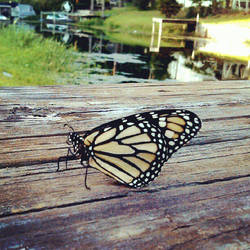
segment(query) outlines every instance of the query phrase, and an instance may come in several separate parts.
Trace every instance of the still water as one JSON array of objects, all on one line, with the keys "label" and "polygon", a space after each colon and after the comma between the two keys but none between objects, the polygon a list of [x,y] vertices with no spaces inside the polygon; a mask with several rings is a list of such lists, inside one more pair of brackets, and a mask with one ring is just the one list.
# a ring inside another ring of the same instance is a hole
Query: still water
[{"label": "still water", "polygon": [[[79,70],[74,73],[74,77],[69,75],[60,81],[76,84],[86,83],[116,83],[164,81],[184,81],[188,82],[193,81],[205,81],[241,79],[248,79],[249,75],[249,63],[241,61],[226,59],[221,58],[199,52],[199,48],[205,45],[208,41],[200,39],[199,41],[171,39],[166,40],[168,47],[161,47],[158,52],[153,52],[149,42],[148,47],[126,45],[108,40],[105,34],[101,33],[94,35],[90,32],[84,32],[80,30],[71,30],[68,26],[62,25],[47,24],[46,27],[40,27],[40,31],[45,36],[53,36],[65,44],[74,46],[81,54],[80,59],[76,62]],[[74,79],[72,83],[68,79]],[[81,70],[84,66],[85,70]]]}]

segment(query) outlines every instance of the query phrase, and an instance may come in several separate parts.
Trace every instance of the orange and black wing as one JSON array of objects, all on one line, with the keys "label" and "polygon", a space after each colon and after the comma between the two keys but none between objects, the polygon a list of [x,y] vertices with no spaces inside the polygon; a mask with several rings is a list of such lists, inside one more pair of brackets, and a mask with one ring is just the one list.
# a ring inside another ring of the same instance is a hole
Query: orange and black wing
[{"label": "orange and black wing", "polygon": [[84,136],[83,140],[89,155],[88,162],[90,166],[95,168],[122,183],[134,187],[140,187],[146,185],[158,176],[164,163],[170,158],[172,154],[180,148],[198,133],[201,127],[201,121],[198,116],[191,112],[186,110],[161,110],[132,115],[104,124],[94,129]]}]

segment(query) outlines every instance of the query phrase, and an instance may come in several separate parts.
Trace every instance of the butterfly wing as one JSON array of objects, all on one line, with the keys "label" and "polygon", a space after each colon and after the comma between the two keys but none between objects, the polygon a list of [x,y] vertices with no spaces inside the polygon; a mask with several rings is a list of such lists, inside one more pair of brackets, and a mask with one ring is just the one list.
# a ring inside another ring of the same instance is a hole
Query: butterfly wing
[{"label": "butterfly wing", "polygon": [[87,149],[89,157],[88,159],[89,165],[112,177],[122,183],[134,187],[140,187],[146,185],[157,177],[161,170],[162,165],[169,159],[171,155],[192,138],[199,130],[201,126],[201,120],[193,113],[186,110],[162,110],[132,115],[127,117],[104,124],[94,129],[84,136],[84,143]]}]

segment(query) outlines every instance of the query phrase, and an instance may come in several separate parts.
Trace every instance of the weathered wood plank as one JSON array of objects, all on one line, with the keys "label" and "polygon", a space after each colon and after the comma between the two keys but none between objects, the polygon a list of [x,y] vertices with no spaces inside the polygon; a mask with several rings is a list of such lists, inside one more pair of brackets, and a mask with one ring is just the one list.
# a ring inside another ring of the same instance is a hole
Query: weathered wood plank
[{"label": "weathered wood plank", "polygon": [[80,248],[84,245],[84,249],[108,249],[112,248],[127,249],[148,249],[152,248],[169,249],[214,249],[228,244],[239,249],[246,249],[249,242],[249,216],[246,217],[246,212],[249,208],[249,203],[247,190],[241,188],[250,182],[241,179],[229,181],[225,183],[219,182],[212,185],[189,186],[176,188],[164,188],[155,192],[148,190],[139,192],[131,191],[124,195],[118,195],[114,197],[109,197],[85,203],[71,204],[67,207],[34,212],[21,215],[12,216],[1,219],[0,238],[0,248],[15,246],[19,247],[39,248],[42,246],[49,249],[62,248]]},{"label": "weathered wood plank", "polygon": [[[9,214],[22,213],[31,210],[49,207],[55,207],[65,205],[66,201],[69,204],[81,201],[86,201],[94,199],[99,199],[107,194],[111,197],[118,195],[126,194],[128,191],[127,187],[118,186],[114,181],[95,170],[89,170],[88,183],[92,191],[85,190],[83,183],[84,177],[84,171],[79,167],[79,163],[70,164],[70,171],[65,171],[59,173],[55,172],[56,168],[55,164],[33,166],[33,168],[24,167],[15,172],[14,169],[7,172],[1,171],[6,177],[3,181],[0,187],[3,193],[8,193],[8,196],[0,196],[0,216]],[[161,175],[146,189],[157,190],[164,187],[181,186],[187,183],[199,184],[219,181],[223,182],[229,179],[234,179],[243,178],[250,176],[248,168],[250,159],[249,154],[234,154],[232,153],[225,156],[218,156],[208,159],[194,159],[190,160],[191,156],[179,156],[176,160],[172,159],[169,162],[163,169]],[[230,161],[230,165],[226,164]],[[250,187],[247,188],[250,192]]]},{"label": "weathered wood plank", "polygon": [[[212,249],[224,247],[246,249],[249,243],[250,225],[250,176],[249,127],[250,81],[231,81],[227,82],[111,85],[0,88],[0,248],[47,248],[51,249],[66,248],[106,249],[115,248],[134,249],[138,248],[175,249]],[[163,168],[160,177],[147,187],[137,190],[129,189],[121,185],[94,169],[89,169],[88,184],[92,191],[84,189],[84,171],[78,161],[69,162],[69,170],[65,171],[62,162],[62,172],[56,172],[56,161],[59,156],[65,155],[67,148],[65,143],[67,131],[62,124],[69,123],[78,131],[84,132],[102,123],[130,114],[168,107],[166,108],[185,108],[197,113],[203,121],[203,126],[198,136],[174,155]]]},{"label": "weathered wood plank", "polygon": [[[74,86],[74,89],[68,86],[62,88],[58,86],[37,88],[35,87],[13,88],[12,92],[7,88],[1,88],[0,95],[0,112],[2,124],[0,134],[0,139],[8,136],[16,137],[34,135],[41,135],[44,128],[50,134],[56,134],[65,132],[62,124],[69,122],[76,126],[78,130],[87,130],[92,128],[96,125],[123,116],[152,109],[158,109],[163,107],[172,108],[185,108],[190,109],[202,116],[208,112],[209,117],[214,118],[217,114],[220,118],[223,111],[224,116],[234,114],[239,116],[248,115],[247,108],[249,104],[249,94],[250,89],[248,81],[241,84],[237,82],[215,83],[211,82],[199,84],[197,83],[191,83],[185,84],[181,83],[165,84],[130,84],[122,86],[123,91],[120,91],[119,86],[109,85],[103,85],[96,88],[92,86]],[[234,112],[229,111],[227,105],[230,105]]]},{"label": "weathered wood plank", "polygon": [[[67,133],[48,136],[23,137],[12,139],[4,139],[0,140],[2,149],[0,153],[0,167],[4,167],[17,166],[25,164],[34,164],[39,162],[43,162],[56,161],[57,158],[65,154],[67,145],[65,144]],[[201,132],[200,137],[203,142],[209,143],[222,141],[226,141],[241,140],[250,136],[247,134],[248,128],[249,130],[248,118],[244,116],[245,117],[238,117],[234,118],[230,117],[217,119],[217,118],[207,121],[203,118],[203,127]]]}]

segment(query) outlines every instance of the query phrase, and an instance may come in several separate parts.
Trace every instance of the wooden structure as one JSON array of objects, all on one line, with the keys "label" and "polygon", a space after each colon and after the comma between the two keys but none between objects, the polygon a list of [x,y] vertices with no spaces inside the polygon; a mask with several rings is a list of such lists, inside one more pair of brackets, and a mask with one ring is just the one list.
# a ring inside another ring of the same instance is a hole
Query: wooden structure
[{"label": "wooden structure", "polygon": [[[231,81],[227,82],[206,82],[143,84],[68,86],[24,87],[0,87],[0,249],[182,249],[247,249],[249,245],[250,223],[250,188],[249,117],[250,81]],[[84,172],[78,161],[70,161],[67,171],[56,172],[56,162],[58,157],[66,154],[67,146],[65,142],[69,130],[63,126],[66,122],[74,127],[76,131],[85,131],[105,122],[130,114],[163,108],[185,108],[197,113],[204,123],[199,134],[187,145],[174,154],[164,167],[160,176],[148,186],[141,189],[130,189],[117,183],[112,179],[93,169],[89,169],[88,183],[90,191],[84,188]]]},{"label": "wooden structure", "polygon": [[236,77],[238,77],[242,79],[250,79],[250,61],[247,63],[237,63],[225,60],[223,64],[222,74],[222,78],[223,80],[228,79],[232,79]]},{"label": "wooden structure", "polygon": [[[191,32],[195,31],[197,26],[199,22],[199,15],[197,15],[197,17],[195,20],[191,19],[173,19],[169,18],[165,19],[161,18],[152,18],[152,33],[151,38],[150,51],[153,52],[159,52],[161,39],[162,37],[162,29],[163,23],[171,23],[182,24],[186,24],[187,26],[187,31]],[[158,22],[158,31],[157,46],[154,45],[154,39],[156,31],[156,25]]]},{"label": "wooden structure", "polygon": [[250,1],[248,0],[232,0],[232,9],[236,9],[243,10],[246,12],[248,12],[250,8]]}]

